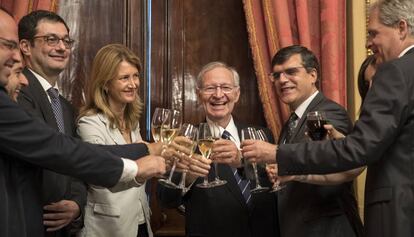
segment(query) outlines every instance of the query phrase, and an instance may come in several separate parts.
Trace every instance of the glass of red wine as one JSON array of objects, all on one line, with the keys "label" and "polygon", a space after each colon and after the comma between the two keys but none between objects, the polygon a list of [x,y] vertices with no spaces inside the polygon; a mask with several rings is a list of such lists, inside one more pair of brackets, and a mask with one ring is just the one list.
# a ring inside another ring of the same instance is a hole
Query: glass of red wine
[{"label": "glass of red wine", "polygon": [[324,127],[325,124],[327,124],[327,120],[325,112],[321,111],[312,111],[307,114],[307,122],[306,122],[308,130],[307,133],[309,137],[313,140],[317,141],[318,140],[322,140],[326,137],[327,133],[327,131]]}]

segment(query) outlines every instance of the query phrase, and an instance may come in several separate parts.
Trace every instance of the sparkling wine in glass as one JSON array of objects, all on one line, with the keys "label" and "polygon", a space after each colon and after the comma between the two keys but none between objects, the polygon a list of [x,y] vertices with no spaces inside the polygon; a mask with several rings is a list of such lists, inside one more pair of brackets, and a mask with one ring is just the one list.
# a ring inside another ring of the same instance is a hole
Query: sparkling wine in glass
[{"label": "sparkling wine in glass", "polygon": [[159,142],[160,140],[161,127],[165,122],[171,112],[171,110],[163,108],[156,108],[153,115],[151,123],[151,130],[153,138],[155,142]]},{"label": "sparkling wine in glass", "polygon": [[[165,150],[168,146],[177,135],[181,127],[182,123],[182,117],[180,111],[176,110],[170,110],[170,112],[167,117],[163,124],[161,125],[160,134],[160,139],[163,144]],[[163,185],[170,188],[178,188],[178,186],[170,181],[166,178],[162,178],[158,180],[158,182]],[[175,170],[176,162],[178,158],[174,157],[173,160],[173,166],[170,172],[170,177]]]},{"label": "sparkling wine in glass", "polygon": [[[258,175],[257,167],[257,163],[256,162],[252,162],[251,164],[253,168],[254,175],[256,183],[256,187],[250,190],[253,193],[258,193],[263,192],[269,190],[269,188],[268,187],[264,187],[260,185],[260,181]],[[250,139],[257,140],[260,138],[259,137],[256,130],[252,127],[248,127],[243,129],[242,128],[241,133],[242,141],[245,140]]]},{"label": "sparkling wine in glass", "polygon": [[[192,157],[195,151],[197,145],[198,129],[198,128],[190,124],[183,124],[182,128],[181,128],[179,133],[178,136],[183,136],[187,138],[191,141],[191,143],[187,143],[183,146],[188,149],[190,153],[188,155],[189,158],[193,158]],[[183,170],[181,178],[181,180],[178,186],[182,191],[183,193],[187,192],[187,190],[185,186],[186,175],[188,171],[187,170]],[[172,176],[170,173],[170,177]]]},{"label": "sparkling wine in glass", "polygon": [[326,137],[327,133],[327,131],[324,127],[325,124],[327,124],[327,121],[325,113],[321,111],[312,111],[307,114],[307,122],[306,120],[307,128],[307,133],[309,137],[313,140],[322,140]]},{"label": "sparkling wine in glass", "polygon": [[[220,186],[226,184],[227,182],[226,180],[222,180],[219,178],[219,174],[218,163],[216,162],[214,162],[215,176],[215,180],[211,183],[215,186]],[[220,129],[218,124],[216,123],[212,123],[214,124],[210,124],[210,130],[211,128],[213,138],[215,141],[220,139]]]},{"label": "sparkling wine in glass", "polygon": [[[209,159],[212,151],[213,144],[215,140],[213,136],[209,126],[208,123],[200,123],[199,127],[197,143],[198,143],[198,148],[203,158],[208,159]],[[215,186],[213,183],[209,183],[208,179],[208,175],[204,178],[203,183],[200,183],[196,185],[197,187],[204,188],[210,188]]]}]

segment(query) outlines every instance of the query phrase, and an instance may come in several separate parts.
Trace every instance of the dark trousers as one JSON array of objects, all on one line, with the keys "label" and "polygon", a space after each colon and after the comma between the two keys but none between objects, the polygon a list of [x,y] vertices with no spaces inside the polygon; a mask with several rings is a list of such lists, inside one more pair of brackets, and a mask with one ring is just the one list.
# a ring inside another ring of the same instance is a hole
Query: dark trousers
[{"label": "dark trousers", "polygon": [[138,228],[138,230],[137,237],[149,237],[148,229],[147,228],[147,224],[145,223],[141,224],[140,224]]}]

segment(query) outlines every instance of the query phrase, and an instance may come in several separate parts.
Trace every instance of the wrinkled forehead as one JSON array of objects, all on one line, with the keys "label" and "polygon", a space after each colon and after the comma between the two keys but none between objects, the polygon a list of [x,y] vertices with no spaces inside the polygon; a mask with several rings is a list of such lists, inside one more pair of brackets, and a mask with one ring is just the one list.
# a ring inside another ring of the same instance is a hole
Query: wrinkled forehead
[{"label": "wrinkled forehead", "polygon": [[0,10],[0,37],[4,38],[5,39],[13,41],[18,42],[17,25],[15,21],[11,16],[4,12],[5,11]]},{"label": "wrinkled forehead", "polygon": [[36,34],[42,34],[40,35],[50,34],[54,34],[59,36],[60,37],[67,36],[69,33],[66,27],[63,23],[56,21],[52,21],[47,19],[43,19],[39,21],[36,27]]},{"label": "wrinkled forehead", "polygon": [[236,82],[234,82],[233,74],[229,69],[222,67],[217,67],[208,71],[204,74],[203,79],[202,81],[203,85],[210,84],[228,84],[232,85]]},{"label": "wrinkled forehead", "polygon": [[285,70],[283,69],[294,67],[302,66],[303,64],[302,58],[300,54],[293,54],[286,60],[281,64],[275,64],[275,66],[273,68],[274,71]]}]

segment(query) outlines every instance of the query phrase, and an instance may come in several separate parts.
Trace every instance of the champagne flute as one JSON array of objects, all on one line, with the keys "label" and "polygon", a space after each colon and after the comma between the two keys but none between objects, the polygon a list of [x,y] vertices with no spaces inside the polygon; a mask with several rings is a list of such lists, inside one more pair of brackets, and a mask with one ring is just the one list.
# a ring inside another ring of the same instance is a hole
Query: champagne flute
[{"label": "champagne flute", "polygon": [[325,112],[321,111],[312,111],[307,114],[307,118],[306,122],[308,130],[307,133],[309,137],[313,140],[322,140],[326,137],[327,133],[327,131],[324,127],[325,124],[327,124],[327,120]]},{"label": "champagne flute", "polygon": [[171,110],[163,108],[159,108],[157,107],[154,112],[151,123],[151,130],[153,138],[155,142],[159,142],[160,140],[161,127],[165,122],[171,112]]},{"label": "champagne flute", "polygon": [[[180,111],[174,110],[170,110],[170,112],[161,127],[160,135],[161,141],[162,141],[164,145],[164,149],[162,150],[166,149],[178,133],[179,129],[180,131],[182,121],[182,117]],[[164,178],[162,178],[158,180],[158,182],[163,185],[170,188],[178,188],[178,186],[173,183],[168,181],[168,179]],[[177,158],[173,156],[173,165],[169,175],[174,172]]]},{"label": "champagne flute", "polygon": [[[269,192],[276,192],[284,188],[285,186],[280,185],[280,181],[276,179],[272,187]],[[265,133],[263,129],[258,129],[257,131],[258,139],[264,141],[268,142],[269,141],[268,138]],[[270,165],[266,164],[266,167],[270,167]]]},{"label": "champagne flute", "polygon": [[[190,124],[185,123],[180,130],[179,134],[177,135],[182,136],[184,136],[191,140],[191,143],[185,145],[188,150],[189,148],[190,153],[188,155],[189,158],[193,158],[192,157],[195,151],[197,144],[198,128]],[[189,170],[183,170],[180,183],[179,182],[178,188],[182,190],[183,194],[184,193],[188,192],[185,186],[186,175],[188,171]],[[170,176],[171,178],[171,173]]]},{"label": "champagne flute", "polygon": [[[212,182],[214,186],[220,186],[225,184],[228,182],[225,180],[221,180],[219,177],[218,163],[216,162],[214,162],[215,176],[215,180]],[[216,123],[212,124],[211,123],[210,127],[212,131],[212,136],[215,141],[220,139],[220,129],[218,124]]]},{"label": "champagne flute", "polygon": [[[254,175],[256,183],[256,184],[255,188],[250,190],[253,193],[258,193],[266,191],[270,188],[266,187],[262,187],[260,184],[260,181],[258,175],[257,167],[257,163],[256,162],[252,162],[251,164],[253,168]],[[251,139],[256,140],[259,138],[255,129],[251,127],[248,127],[241,130],[242,141],[247,139]]]},{"label": "champagne flute", "polygon": [[[203,158],[208,159],[210,158],[211,153],[214,141],[214,139],[209,126],[208,123],[200,123],[199,128],[198,137],[197,141],[199,150]],[[200,183],[196,185],[197,187],[204,188],[210,188],[215,186],[214,184],[210,183],[209,183],[208,179],[208,175],[204,178],[203,183]]]}]

